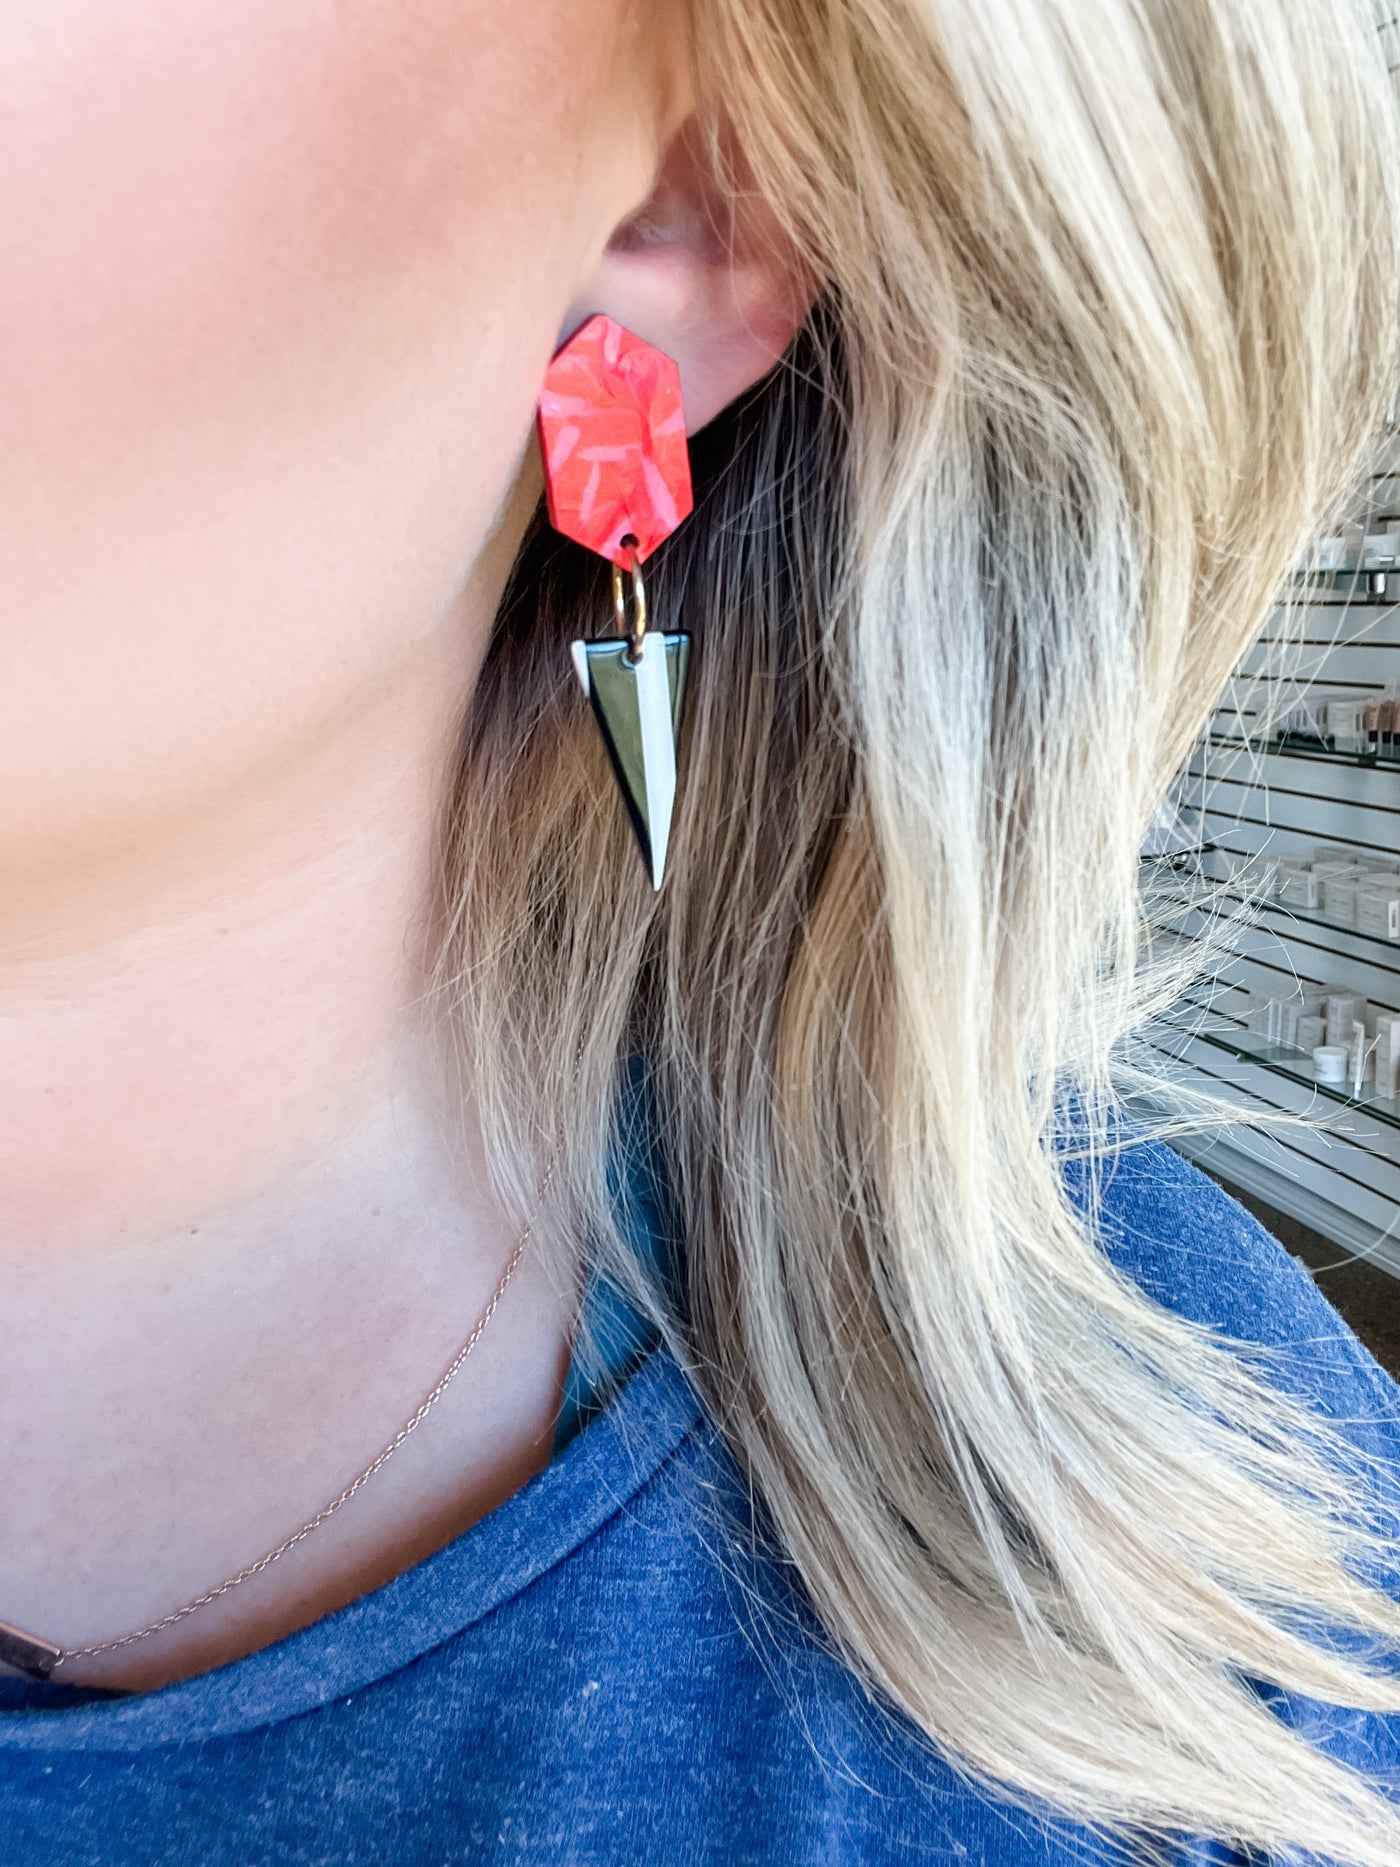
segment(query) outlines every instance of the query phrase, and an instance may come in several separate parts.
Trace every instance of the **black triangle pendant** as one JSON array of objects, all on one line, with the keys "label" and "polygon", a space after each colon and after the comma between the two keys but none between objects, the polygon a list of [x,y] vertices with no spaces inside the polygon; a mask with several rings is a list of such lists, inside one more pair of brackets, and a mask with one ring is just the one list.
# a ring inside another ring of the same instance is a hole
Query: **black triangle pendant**
[{"label": "black triangle pendant", "polygon": [[578,678],[589,699],[654,890],[662,886],[676,791],[676,754],[690,643],[689,635],[648,631],[642,638],[636,662],[629,658],[629,642],[614,636],[595,642],[575,641],[571,647]]}]

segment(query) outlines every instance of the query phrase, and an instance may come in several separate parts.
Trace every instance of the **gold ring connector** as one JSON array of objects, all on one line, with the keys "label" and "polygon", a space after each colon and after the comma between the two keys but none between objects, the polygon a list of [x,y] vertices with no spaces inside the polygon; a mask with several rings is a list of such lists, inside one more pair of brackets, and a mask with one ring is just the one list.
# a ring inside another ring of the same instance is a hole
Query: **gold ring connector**
[{"label": "gold ring connector", "polygon": [[628,659],[635,662],[639,657],[647,625],[646,592],[637,551],[637,539],[629,533],[620,542],[630,558],[629,574],[631,579],[632,619],[629,625],[623,568],[614,563],[612,570],[614,608],[619,632],[628,641]]}]

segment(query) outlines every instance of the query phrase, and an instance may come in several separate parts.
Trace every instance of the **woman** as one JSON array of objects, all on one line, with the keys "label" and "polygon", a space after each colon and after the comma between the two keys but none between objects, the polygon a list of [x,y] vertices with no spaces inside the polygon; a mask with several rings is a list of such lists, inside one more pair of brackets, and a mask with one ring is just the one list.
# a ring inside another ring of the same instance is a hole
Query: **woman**
[{"label": "woman", "polygon": [[[1115,1112],[1109,1054],[1177,984],[1145,962],[1135,856],[1152,813],[1298,553],[1354,489],[1400,377],[1400,149],[1380,36],[1358,0],[359,0],[344,7],[7,0],[0,13],[3,731],[3,1263],[0,1858],[29,1862],[1049,1862],[1400,1857],[1396,1391],[1282,1251],[1204,1178]],[[572,542],[547,413],[560,358],[590,325],[678,364],[692,493],[652,556],[613,538],[621,623],[597,539]],[[681,731],[648,740],[635,836],[608,757],[603,679],[577,641],[661,670]],[[652,778],[675,759],[669,836]]]}]

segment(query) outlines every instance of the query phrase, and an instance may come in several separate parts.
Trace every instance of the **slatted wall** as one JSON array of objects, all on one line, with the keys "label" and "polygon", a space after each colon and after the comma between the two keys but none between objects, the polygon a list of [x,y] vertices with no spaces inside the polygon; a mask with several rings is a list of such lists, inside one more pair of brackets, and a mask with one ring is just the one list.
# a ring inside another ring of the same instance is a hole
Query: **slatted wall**
[{"label": "slatted wall", "polygon": [[[1400,606],[1393,577],[1381,602],[1343,603],[1320,592],[1286,617],[1279,611],[1237,672],[1208,738],[1192,760],[1180,791],[1182,809],[1200,813],[1205,840],[1228,852],[1296,853],[1316,843],[1338,844],[1359,856],[1400,853],[1400,767],[1364,767],[1341,755],[1291,756],[1262,746],[1278,707],[1303,685],[1361,694],[1400,680]],[[1236,1128],[1199,1158],[1216,1170],[1350,1249],[1361,1250],[1400,1275],[1400,1132],[1361,1111],[1325,1101],[1312,1090],[1191,1038],[1172,1042],[1190,1074],[1230,1088],[1242,1101],[1315,1115],[1318,1127],[1264,1135]],[[1234,949],[1210,995],[1212,1023],[1243,1014],[1243,988],[1266,997],[1289,995],[1294,989],[1354,987],[1372,1002],[1400,1014],[1400,948],[1277,914],[1260,914],[1252,927],[1233,937]],[[1363,517],[1368,533],[1400,522],[1399,444],[1381,461]],[[1213,735],[1242,735],[1254,743],[1223,745]],[[1190,916],[1184,930],[1199,930],[1200,916]]]}]

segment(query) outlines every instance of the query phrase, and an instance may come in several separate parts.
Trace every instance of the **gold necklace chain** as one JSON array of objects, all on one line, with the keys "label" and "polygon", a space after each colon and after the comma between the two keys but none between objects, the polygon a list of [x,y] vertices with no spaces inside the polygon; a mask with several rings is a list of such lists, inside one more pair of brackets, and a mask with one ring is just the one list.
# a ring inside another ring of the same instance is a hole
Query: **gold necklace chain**
[{"label": "gold necklace chain", "polygon": [[427,1396],[384,1448],[331,1502],[277,1546],[223,1582],[143,1628],[112,1639],[71,1648],[62,1647],[0,1621],[0,1659],[27,1676],[43,1680],[65,1661],[96,1655],[130,1645],[172,1625],[261,1572],[302,1541],[346,1503],[378,1471],[421,1422],[467,1358],[490,1321],[535,1230],[544,1201],[555,1174],[562,1145],[561,1137],[538,1189],[535,1210],[515,1246],[493,1293],[471,1332]]}]

